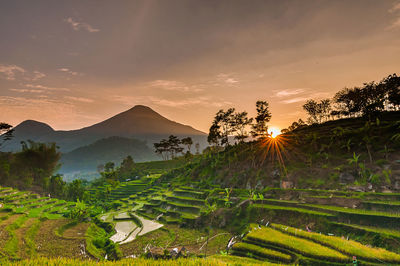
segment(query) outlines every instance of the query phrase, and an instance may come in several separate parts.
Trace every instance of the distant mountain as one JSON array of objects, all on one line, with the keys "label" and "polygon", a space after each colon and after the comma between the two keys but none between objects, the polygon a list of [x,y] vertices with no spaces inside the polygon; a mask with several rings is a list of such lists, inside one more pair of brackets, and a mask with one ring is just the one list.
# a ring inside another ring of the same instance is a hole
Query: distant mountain
[{"label": "distant mountain", "polygon": [[114,136],[96,141],[92,144],[78,148],[63,155],[61,160],[62,166],[60,170],[61,173],[66,173],[73,172],[78,170],[82,172],[95,172],[98,165],[111,161],[119,165],[126,156],[131,155],[135,162],[139,162],[156,160],[160,160],[160,157],[155,154],[154,151],[147,146],[145,141]]},{"label": "distant mountain", "polygon": [[203,149],[207,145],[205,133],[195,129],[190,126],[181,124],[170,120],[162,116],[150,108],[142,105],[138,105],[128,110],[99,123],[81,129],[68,131],[55,131],[48,125],[40,122],[29,120],[23,122],[15,127],[14,138],[3,147],[3,150],[10,151],[15,151],[21,148],[20,142],[29,139],[39,142],[55,142],[60,148],[61,152],[66,153],[83,146],[89,145],[100,139],[116,136],[128,138],[133,138],[147,141],[149,148],[155,142],[172,134],[182,137],[191,136],[196,144],[198,141]]}]

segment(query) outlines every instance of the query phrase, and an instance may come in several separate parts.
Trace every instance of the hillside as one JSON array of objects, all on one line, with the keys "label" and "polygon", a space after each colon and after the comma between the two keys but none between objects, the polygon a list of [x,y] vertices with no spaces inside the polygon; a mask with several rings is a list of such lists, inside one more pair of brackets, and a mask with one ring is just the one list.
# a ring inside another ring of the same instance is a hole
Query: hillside
[{"label": "hillside", "polygon": [[60,170],[61,173],[66,173],[76,171],[78,170],[82,172],[96,172],[97,166],[109,162],[114,162],[117,166],[121,163],[123,159],[129,155],[133,157],[135,162],[139,162],[159,160],[160,159],[148,145],[143,141],[115,136],[99,140],[89,145],[78,148],[70,152],[63,154],[61,160],[62,166]]},{"label": "hillside", "polygon": [[65,131],[59,130],[54,130],[48,125],[40,122],[29,120],[23,122],[14,128],[14,138],[3,147],[4,151],[15,151],[21,148],[20,142],[29,139],[38,142],[55,142],[60,148],[61,152],[66,153],[83,146],[89,145],[100,139],[115,136],[145,140],[151,148],[153,143],[172,134],[182,137],[192,137],[195,143],[198,142],[203,149],[206,145],[206,134],[189,126],[172,121],[162,116],[150,108],[142,105],[137,105],[130,109],[114,116],[106,120],[91,126],[76,130]]},{"label": "hillside", "polygon": [[210,150],[203,158],[180,169],[180,177],[217,184],[226,187],[246,188],[281,187],[279,186],[300,188],[339,189],[348,188],[363,191],[379,191],[400,190],[400,138],[393,137],[400,132],[400,112],[382,113],[378,121],[368,122],[362,118],[352,118],[327,122],[323,124],[309,126],[281,135],[274,139],[269,138],[264,141],[255,141],[226,147],[224,151],[219,152]]}]

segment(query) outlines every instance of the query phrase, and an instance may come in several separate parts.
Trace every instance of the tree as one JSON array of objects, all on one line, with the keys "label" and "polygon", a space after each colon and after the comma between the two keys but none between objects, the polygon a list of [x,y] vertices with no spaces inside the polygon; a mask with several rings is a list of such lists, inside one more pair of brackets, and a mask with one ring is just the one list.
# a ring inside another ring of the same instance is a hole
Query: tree
[{"label": "tree", "polygon": [[318,103],[314,100],[310,99],[312,100],[307,100],[305,104],[303,105],[303,109],[306,111],[309,116],[309,118],[308,119],[311,124],[317,123],[319,122],[318,115]]},{"label": "tree", "polygon": [[240,142],[244,142],[244,141],[248,136],[248,134],[246,130],[246,127],[252,123],[253,119],[247,117],[247,112],[243,111],[245,112],[242,112],[234,113],[231,122],[232,131],[236,133],[235,139],[239,141]]},{"label": "tree", "polygon": [[6,123],[2,122],[0,122],[0,147],[7,141],[11,139],[13,136],[13,131],[14,131],[12,126]]},{"label": "tree", "polygon": [[52,175],[60,166],[59,161],[61,154],[58,150],[58,147],[53,143],[37,143],[30,140],[26,142],[21,142],[22,146],[22,151],[15,154],[15,161],[13,165],[13,175],[19,177],[19,179],[24,181],[27,186],[30,186],[30,184],[34,183],[43,187],[47,187],[49,179]]},{"label": "tree", "polygon": [[226,111],[222,110],[222,109],[217,112],[214,118],[214,120],[210,128],[208,138],[208,142],[217,146],[222,145],[220,146],[225,146],[229,145],[229,135],[233,132],[232,123],[234,115],[235,110],[234,108],[230,108]]},{"label": "tree", "polygon": [[253,137],[257,137],[262,138],[268,136],[268,128],[267,124],[270,120],[272,116],[269,110],[269,105],[267,101],[260,101],[260,100],[256,102],[256,107],[257,115],[255,118],[255,124],[252,125],[252,129],[251,133]]},{"label": "tree", "polygon": [[49,181],[49,185],[48,190],[51,195],[57,197],[63,197],[64,195],[64,191],[66,183],[63,179],[62,175],[57,174],[52,176]]},{"label": "tree", "polygon": [[193,141],[191,137],[188,137],[181,139],[181,144],[186,145],[187,149],[189,152],[190,154],[191,152],[191,147],[193,143]]},{"label": "tree", "polygon": [[200,144],[198,143],[195,144],[196,155],[199,155],[200,153]]},{"label": "tree", "polygon": [[316,101],[312,99],[310,99],[303,105],[303,109],[306,111],[309,116],[308,120],[310,124],[319,123],[326,121],[329,119],[331,112],[331,101],[328,99],[321,100],[319,103]]},{"label": "tree", "polygon": [[119,168],[118,169],[118,176],[120,180],[123,179],[129,178],[133,172],[135,163],[134,162],[132,156],[129,155],[125,158],[124,158]]},{"label": "tree", "polygon": [[176,136],[172,135],[170,135],[168,139],[168,142],[169,146],[168,150],[170,153],[172,159],[176,157],[176,155],[182,152],[183,150],[183,148],[179,145],[181,144],[181,140]]},{"label": "tree", "polygon": [[158,143],[154,143],[153,145],[156,153],[161,155],[163,159],[164,160],[168,160],[168,156],[169,144],[167,140],[163,139]]}]

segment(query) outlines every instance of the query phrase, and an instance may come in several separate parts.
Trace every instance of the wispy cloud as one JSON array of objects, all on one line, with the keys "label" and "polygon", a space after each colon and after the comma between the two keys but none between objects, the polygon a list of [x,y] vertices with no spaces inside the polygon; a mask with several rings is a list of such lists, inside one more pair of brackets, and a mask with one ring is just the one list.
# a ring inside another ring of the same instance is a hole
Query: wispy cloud
[{"label": "wispy cloud", "polygon": [[[386,26],[386,30],[391,30],[395,29],[400,28],[400,18],[399,16],[393,20],[391,24],[387,27]],[[390,13],[399,13],[400,9],[400,2],[397,2],[393,4],[392,8],[387,11]]]},{"label": "wispy cloud", "polygon": [[286,90],[278,91],[275,95],[278,97],[285,97],[295,95],[297,95],[304,92],[306,90],[299,88],[301,89]]},{"label": "wispy cloud", "polygon": [[386,30],[391,30],[395,29],[400,28],[400,17],[396,18],[392,23],[392,24],[387,27]]},{"label": "wispy cloud", "polygon": [[396,2],[396,4],[395,2],[390,10],[389,8],[389,13],[393,13],[397,11],[400,11],[400,2]]},{"label": "wispy cloud", "polygon": [[38,71],[33,71],[33,78],[32,76],[31,80],[34,81],[38,80],[45,77],[47,76],[43,73]]},{"label": "wispy cloud", "polygon": [[237,83],[239,83],[239,81],[233,77],[232,78],[232,74],[221,73],[217,75],[217,80],[221,82],[223,82],[229,85],[233,85]]},{"label": "wispy cloud", "polygon": [[281,101],[281,103],[288,104],[300,102],[305,101],[311,98],[309,97],[297,97],[293,98],[287,99]]},{"label": "wispy cloud", "polygon": [[67,99],[74,101],[85,103],[91,103],[95,101],[92,99],[87,98],[83,97],[66,96],[65,96],[64,98]]},{"label": "wispy cloud", "polygon": [[44,92],[43,90],[39,89],[17,89],[13,88],[8,90],[21,93],[40,93]]},{"label": "wispy cloud", "polygon": [[84,22],[80,22],[76,20],[71,17],[68,18],[64,20],[64,21],[71,25],[74,30],[76,31],[85,30],[92,33],[101,31],[100,30],[100,29],[95,28],[90,25],[89,24]]},{"label": "wispy cloud", "polygon": [[149,86],[166,90],[175,91],[189,91],[189,88],[185,83],[177,81],[169,80],[157,80],[150,82]]},{"label": "wispy cloud", "polygon": [[192,92],[199,92],[204,90],[196,86],[192,85],[193,86],[188,85],[183,82],[171,80],[155,80],[149,83],[150,87],[171,91]]},{"label": "wispy cloud", "polygon": [[67,88],[51,87],[50,87],[38,84],[24,84],[25,87],[30,88],[36,89],[40,89],[44,91],[69,91],[71,90]]},{"label": "wispy cloud", "polygon": [[59,68],[58,71],[64,72],[74,76],[81,75],[77,72],[73,71],[68,68]]},{"label": "wispy cloud", "polygon": [[0,73],[8,80],[15,80],[16,74],[19,73],[23,73],[27,72],[21,67],[14,65],[4,65],[0,64]]},{"label": "wispy cloud", "polygon": [[112,97],[113,100],[129,106],[132,106],[136,104],[144,104],[169,107],[182,108],[190,107],[194,105],[206,106],[221,107],[232,104],[231,102],[215,99],[205,96],[197,97],[193,97],[177,100],[166,99],[153,96],[126,96],[116,95]]}]

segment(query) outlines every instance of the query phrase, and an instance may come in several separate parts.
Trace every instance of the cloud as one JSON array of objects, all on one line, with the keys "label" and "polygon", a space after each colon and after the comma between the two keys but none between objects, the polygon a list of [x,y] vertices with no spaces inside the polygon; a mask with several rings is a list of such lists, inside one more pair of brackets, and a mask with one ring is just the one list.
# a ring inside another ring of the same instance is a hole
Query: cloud
[{"label": "cloud", "polygon": [[189,91],[189,88],[185,83],[177,81],[167,80],[157,80],[150,82],[149,86],[166,90],[175,91]]},{"label": "cloud", "polygon": [[386,30],[390,30],[398,28],[400,28],[400,17],[397,17],[399,18],[395,18],[397,19],[393,21],[391,25],[386,28]]},{"label": "cloud", "polygon": [[8,90],[21,93],[40,93],[44,92],[43,90],[39,89],[17,89],[13,88]]},{"label": "cloud", "polygon": [[390,11],[388,12],[393,13],[400,10],[400,2],[396,2],[398,3],[394,3],[391,9],[388,10]]},{"label": "cloud", "polygon": [[278,97],[285,97],[299,94],[304,92],[306,90],[302,89],[296,89],[292,90],[286,90],[278,91],[275,95]]},{"label": "cloud", "polygon": [[0,64],[0,73],[2,73],[8,81],[9,80],[15,80],[15,77],[17,73],[23,73],[27,72],[21,67],[14,65],[4,65]]},{"label": "cloud", "polygon": [[66,88],[50,87],[38,84],[24,84],[24,86],[28,88],[39,89],[46,91],[70,91],[70,89]]},{"label": "cloud", "polygon": [[222,101],[216,101],[216,99],[206,96],[196,97],[192,97],[184,99],[178,100],[173,100],[151,96],[126,96],[116,95],[112,97],[113,100],[129,106],[132,106],[136,104],[140,104],[160,106],[168,107],[183,108],[190,107],[194,105],[220,107],[233,104],[231,102],[220,100]]},{"label": "cloud", "polygon": [[148,84],[150,87],[157,88],[169,91],[192,92],[200,92],[204,90],[200,88],[197,87],[199,86],[192,85],[190,86],[184,83],[179,81],[167,80],[157,80],[153,81]]},{"label": "cloud", "polygon": [[64,21],[70,24],[75,31],[85,30],[92,33],[97,32],[101,31],[100,30],[93,27],[87,23],[83,22],[79,22],[70,17],[64,20]]},{"label": "cloud", "polygon": [[31,79],[32,81],[36,81],[37,80],[45,77],[46,75],[44,73],[37,71],[33,71],[33,77]]},{"label": "cloud", "polygon": [[85,103],[91,103],[95,101],[92,99],[82,97],[66,96],[63,98],[68,99],[74,101]]},{"label": "cloud", "polygon": [[232,74],[229,74],[221,73],[217,75],[217,79],[220,83],[221,82],[225,83],[229,85],[233,85],[239,82],[238,80],[232,77]]},{"label": "cloud", "polygon": [[79,73],[77,72],[72,71],[68,68],[59,68],[58,71],[64,72],[72,75],[75,76],[79,75]]},{"label": "cloud", "polygon": [[282,100],[281,103],[288,104],[300,102],[305,101],[311,98],[309,97],[294,97],[296,98],[285,99],[287,100]]}]

